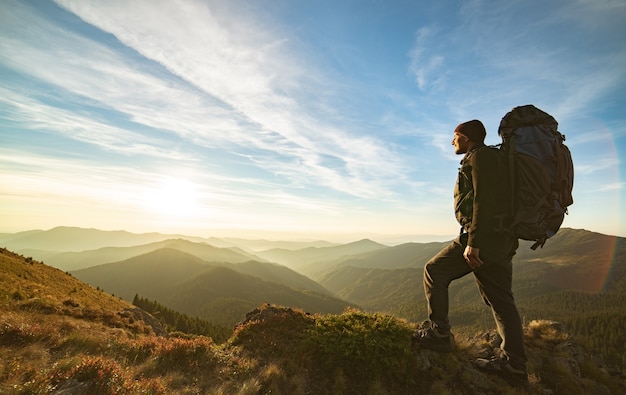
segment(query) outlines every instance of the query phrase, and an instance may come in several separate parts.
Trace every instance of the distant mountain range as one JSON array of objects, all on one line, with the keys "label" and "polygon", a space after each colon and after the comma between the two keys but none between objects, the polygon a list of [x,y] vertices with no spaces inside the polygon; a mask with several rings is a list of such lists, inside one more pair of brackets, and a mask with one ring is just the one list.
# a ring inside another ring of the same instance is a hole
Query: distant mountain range
[{"label": "distant mountain range", "polygon": [[[57,227],[49,230],[34,230],[10,234],[0,234],[0,242],[5,247],[16,251],[27,250],[40,250],[50,252],[70,252],[90,250],[106,247],[126,247],[133,246],[171,239],[182,238],[182,235],[166,235],[158,233],[152,233],[136,234],[125,231],[104,231],[96,229],[90,229],[71,227]],[[185,239],[193,241],[202,241],[198,237],[185,237]]]},{"label": "distant mountain range", "polygon": [[134,246],[172,239],[183,239],[194,242],[205,243],[221,248],[237,247],[250,252],[275,248],[296,249],[311,247],[327,247],[337,245],[326,241],[276,241],[268,240],[232,238],[218,238],[214,237],[206,238],[176,234],[146,233],[138,234],[125,231],[105,231],[101,230],[59,226],[49,230],[33,230],[15,233],[6,233],[0,234],[0,245],[15,251],[32,250],[40,250],[50,252],[66,252],[71,251],[75,252],[98,249],[105,247],[125,247]]},{"label": "distant mountain range", "polygon": [[269,261],[277,262],[314,278],[324,273],[338,265],[344,259],[348,259],[354,256],[359,256],[388,248],[388,246],[366,239],[342,245],[328,247],[311,247],[295,250],[290,250],[277,248],[263,251],[258,251],[257,254]]},{"label": "distant mountain range", "polygon": [[241,263],[250,260],[265,261],[264,259],[249,253],[236,247],[220,248],[201,242],[194,242],[180,238],[178,239],[168,239],[147,244],[125,247],[106,247],[78,252],[58,252],[24,249],[20,253],[34,256],[50,265],[66,271],[72,271],[102,264],[120,261],[163,248],[171,248],[188,253],[209,262]]}]

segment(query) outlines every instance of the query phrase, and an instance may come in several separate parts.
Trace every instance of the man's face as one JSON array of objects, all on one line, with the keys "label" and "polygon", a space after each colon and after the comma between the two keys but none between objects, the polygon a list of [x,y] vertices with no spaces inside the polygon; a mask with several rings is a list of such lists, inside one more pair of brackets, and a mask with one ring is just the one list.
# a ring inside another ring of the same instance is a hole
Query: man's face
[{"label": "man's face", "polygon": [[469,138],[463,135],[458,133],[454,133],[452,142],[451,143],[455,148],[455,153],[458,154],[465,154],[468,150],[470,146],[471,142]]}]

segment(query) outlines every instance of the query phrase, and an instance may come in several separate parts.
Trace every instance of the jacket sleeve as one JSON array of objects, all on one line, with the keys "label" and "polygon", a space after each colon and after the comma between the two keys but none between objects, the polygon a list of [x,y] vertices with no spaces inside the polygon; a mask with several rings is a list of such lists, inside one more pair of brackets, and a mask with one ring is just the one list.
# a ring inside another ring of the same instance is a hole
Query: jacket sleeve
[{"label": "jacket sleeve", "polygon": [[470,159],[474,197],[473,200],[473,207],[472,220],[468,230],[468,245],[477,248],[482,248],[498,230],[499,213],[503,202],[499,201],[502,197],[502,191],[505,187],[505,183],[502,177],[503,172],[502,165],[497,151],[490,149],[479,149]]}]

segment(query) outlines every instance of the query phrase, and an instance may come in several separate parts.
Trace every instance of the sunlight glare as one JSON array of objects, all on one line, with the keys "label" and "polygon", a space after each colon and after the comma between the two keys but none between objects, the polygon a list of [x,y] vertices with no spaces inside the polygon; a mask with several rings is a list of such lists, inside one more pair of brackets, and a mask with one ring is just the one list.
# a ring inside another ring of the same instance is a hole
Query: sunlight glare
[{"label": "sunlight glare", "polygon": [[150,191],[150,196],[146,197],[147,208],[163,216],[170,217],[185,217],[193,214],[197,207],[197,186],[188,180],[171,178],[166,178],[161,180],[160,184]]}]

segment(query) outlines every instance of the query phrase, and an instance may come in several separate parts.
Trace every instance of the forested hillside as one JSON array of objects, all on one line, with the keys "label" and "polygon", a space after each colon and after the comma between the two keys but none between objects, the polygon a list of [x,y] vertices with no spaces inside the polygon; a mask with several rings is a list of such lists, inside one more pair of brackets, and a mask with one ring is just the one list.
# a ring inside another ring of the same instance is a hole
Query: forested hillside
[{"label": "forested hillside", "polygon": [[149,300],[138,295],[133,298],[133,304],[156,318],[168,332],[179,332],[183,334],[196,335],[202,335],[212,338],[215,342],[220,343],[229,338],[232,334],[232,329],[216,325],[208,321],[195,317],[191,317],[169,308],[153,300]]},{"label": "forested hillside", "polygon": [[261,304],[266,302],[301,308],[311,312],[330,313],[339,313],[351,304],[334,296],[317,283],[285,267],[263,262],[250,262],[237,264],[219,263],[209,263],[193,255],[171,248],[165,248],[119,262],[101,265],[72,272],[76,277],[94,286],[130,301],[137,294],[189,315],[202,318],[217,324],[231,328],[245,317],[246,312]]}]

